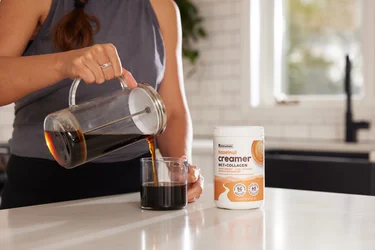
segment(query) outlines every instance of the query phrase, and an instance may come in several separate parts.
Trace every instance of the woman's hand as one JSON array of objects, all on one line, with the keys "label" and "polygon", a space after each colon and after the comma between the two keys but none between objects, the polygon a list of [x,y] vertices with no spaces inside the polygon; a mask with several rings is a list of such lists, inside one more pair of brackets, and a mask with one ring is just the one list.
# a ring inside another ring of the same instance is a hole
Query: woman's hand
[{"label": "woman's hand", "polygon": [[195,201],[199,198],[203,191],[204,183],[204,179],[202,175],[200,174],[200,170],[197,166],[188,164],[188,202],[190,203]]},{"label": "woman's hand", "polygon": [[[188,202],[190,203],[195,201],[199,198],[203,191],[204,183],[204,179],[202,175],[200,173],[200,169],[196,166],[189,164],[188,165],[188,172],[187,176],[188,188]],[[176,181],[181,182],[185,182],[186,174],[182,175],[182,169],[185,165],[180,164],[178,168],[169,168],[169,173],[170,179]],[[185,155],[181,157],[180,156],[181,161],[186,161],[187,157]]]},{"label": "woman's hand", "polygon": [[[201,193],[202,194],[204,186],[204,179],[200,172],[200,168],[194,165],[188,164],[188,202],[190,203],[195,201],[200,198]],[[187,159],[185,155],[181,157]]]},{"label": "woman's hand", "polygon": [[137,83],[130,72],[122,68],[121,62],[116,48],[113,44],[99,44],[81,49],[69,51],[63,62],[62,61],[61,69],[65,75],[73,79],[76,78],[80,78],[88,84],[94,83],[100,84],[106,81],[122,75],[125,79],[128,86],[131,87],[136,87]]}]

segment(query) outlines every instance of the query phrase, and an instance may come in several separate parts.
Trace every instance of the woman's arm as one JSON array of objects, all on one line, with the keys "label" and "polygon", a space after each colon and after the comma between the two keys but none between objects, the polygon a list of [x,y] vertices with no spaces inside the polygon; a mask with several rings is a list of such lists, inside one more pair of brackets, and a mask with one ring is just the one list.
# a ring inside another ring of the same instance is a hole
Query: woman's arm
[{"label": "woman's arm", "polygon": [[159,89],[159,93],[166,107],[167,117],[167,126],[165,132],[158,137],[158,146],[162,155],[167,156],[176,157],[186,155],[189,161],[191,160],[192,127],[191,120],[187,103],[184,90],[184,85],[182,68],[181,47],[181,40],[182,34],[178,9],[171,0],[152,0],[151,2],[157,15],[164,42],[166,54],[166,65],[164,77]]},{"label": "woman's arm", "polygon": [[34,91],[53,84],[66,77],[59,71],[59,61],[61,61],[63,55],[51,54],[50,55],[23,57],[8,57],[0,56],[0,93],[2,93],[0,99],[0,106],[11,103]]},{"label": "woman's arm", "polygon": [[[166,107],[167,117],[167,126],[165,131],[157,139],[157,141],[160,152],[163,156],[178,157],[185,155],[191,165],[192,131],[192,123],[185,95],[183,79],[182,64],[182,52],[181,48],[182,44],[182,34],[180,17],[178,9],[173,0],[150,0],[153,6],[157,16],[162,34],[166,51],[166,65],[165,74],[159,92]],[[195,166],[189,165],[189,184],[188,196],[189,202],[195,201],[199,197],[203,190],[203,178],[200,174],[199,168]]]},{"label": "woman's arm", "polygon": [[26,47],[28,42],[31,38],[38,24],[44,21],[46,17],[46,10],[49,10],[48,1],[51,5],[51,0],[46,1],[44,0],[39,1],[25,0],[2,0],[0,3],[0,93],[2,93],[0,100],[0,105],[8,104],[31,92],[54,83],[63,78],[58,69],[58,55],[47,55],[35,57],[20,57]]},{"label": "woman's arm", "polygon": [[[134,78],[126,70],[122,69],[121,64],[115,47],[110,44],[96,45],[86,48],[53,54],[23,57],[21,56],[38,25],[42,24],[48,14],[51,4],[51,0],[1,0],[0,6],[0,106],[11,103],[30,93],[48,86],[68,77],[72,78],[79,77],[87,83],[101,83],[114,77],[123,74],[131,87],[136,85]],[[112,66],[104,71],[99,66],[109,61],[112,63]]]}]

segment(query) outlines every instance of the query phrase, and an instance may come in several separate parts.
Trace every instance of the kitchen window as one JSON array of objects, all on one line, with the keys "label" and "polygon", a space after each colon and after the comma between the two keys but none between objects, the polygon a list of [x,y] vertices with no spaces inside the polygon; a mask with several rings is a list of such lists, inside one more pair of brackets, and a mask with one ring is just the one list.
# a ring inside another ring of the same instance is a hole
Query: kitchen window
[{"label": "kitchen window", "polygon": [[352,65],[351,78],[353,98],[360,102],[375,103],[374,74],[374,53],[375,41],[374,37],[375,23],[375,4],[373,0],[250,0],[247,6],[250,10],[249,20],[242,19],[249,22],[249,53],[244,55],[250,55],[249,63],[250,67],[248,78],[250,82],[251,106],[283,104],[301,104],[318,105],[340,101],[341,104],[345,97],[344,86],[345,64],[345,56],[349,55]]}]

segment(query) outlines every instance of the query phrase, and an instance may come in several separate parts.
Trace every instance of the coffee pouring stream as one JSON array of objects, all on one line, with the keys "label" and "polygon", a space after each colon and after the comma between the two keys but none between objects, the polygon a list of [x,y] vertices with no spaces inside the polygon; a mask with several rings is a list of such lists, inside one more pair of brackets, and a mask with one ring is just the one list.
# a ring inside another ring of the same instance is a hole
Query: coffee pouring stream
[{"label": "coffee pouring stream", "polygon": [[100,96],[77,105],[75,99],[78,86],[81,80],[78,78],[74,80],[70,89],[69,98],[69,107],[65,109],[49,114],[45,119],[44,124],[44,129],[45,139],[50,152],[56,161],[64,168],[73,168],[108,154],[142,140],[159,135],[165,130],[167,117],[164,104],[160,96],[155,89],[148,85],[140,83],[136,88],[128,88],[125,80],[122,76],[118,78],[120,82],[122,89],[105,96]]}]

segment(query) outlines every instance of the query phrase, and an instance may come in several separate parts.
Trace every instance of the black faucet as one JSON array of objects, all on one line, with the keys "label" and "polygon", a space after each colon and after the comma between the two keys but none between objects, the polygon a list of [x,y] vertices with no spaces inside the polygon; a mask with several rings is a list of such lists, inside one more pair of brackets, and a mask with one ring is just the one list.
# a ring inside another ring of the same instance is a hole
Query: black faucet
[{"label": "black faucet", "polygon": [[348,142],[357,142],[357,130],[362,129],[367,129],[370,127],[370,123],[366,121],[356,121],[358,122],[353,121],[352,107],[351,102],[351,62],[349,57],[347,54],[346,59],[345,78],[344,82],[345,81],[346,103],[346,134],[345,141]]}]

